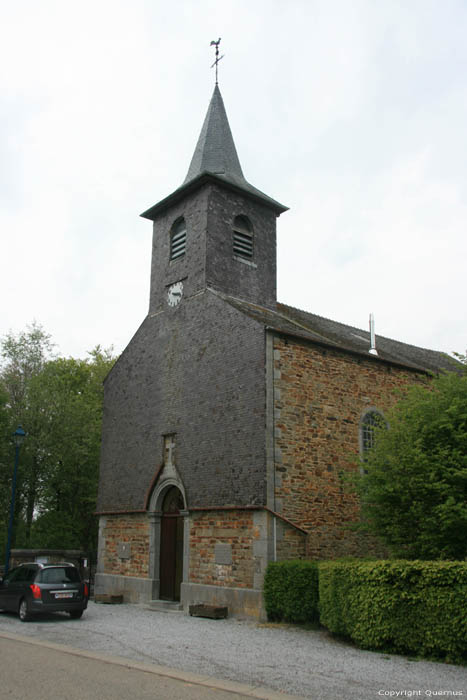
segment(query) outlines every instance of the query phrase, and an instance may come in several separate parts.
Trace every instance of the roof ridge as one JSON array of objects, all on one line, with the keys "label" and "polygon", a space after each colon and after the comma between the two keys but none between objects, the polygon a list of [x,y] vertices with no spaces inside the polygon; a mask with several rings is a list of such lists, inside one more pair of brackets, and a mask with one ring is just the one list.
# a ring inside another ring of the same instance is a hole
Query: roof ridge
[{"label": "roof ridge", "polygon": [[[336,321],[330,318],[289,305],[282,302],[277,302],[277,304],[299,312],[304,314],[308,314],[325,321],[356,331],[366,333],[370,337],[370,331],[347,324],[340,321]],[[377,338],[401,345],[407,347],[413,348],[427,352],[438,354],[443,354],[450,358],[448,354],[443,351],[427,348],[411,343],[406,342],[376,333]]]},{"label": "roof ridge", "polygon": [[[313,332],[315,335],[321,337],[329,342],[329,338],[321,333],[320,333],[315,330],[308,327],[306,325],[299,322],[295,319],[280,313],[279,311],[275,311],[274,313],[292,323],[305,330]],[[280,302],[276,302],[276,307],[280,304],[287,307],[292,309],[296,307],[291,307],[287,305],[281,304]],[[333,340],[332,342],[339,346],[342,344]],[[336,323],[331,319],[324,319],[330,321]],[[309,312],[301,311],[304,313],[311,313]],[[299,311],[299,309],[295,309]]]},{"label": "roof ridge", "polygon": [[[339,341],[331,340],[326,336],[319,332],[301,323],[295,319],[280,313],[277,309],[272,308],[253,303],[249,301],[230,295],[221,293],[217,290],[210,288],[213,292],[217,294],[227,301],[231,300],[245,305],[251,308],[260,311],[264,311],[270,314],[273,314],[299,328],[304,330],[309,333],[313,333],[316,337],[321,339],[328,344],[332,343],[336,347],[346,348]],[[278,304],[276,301],[276,308]]]}]

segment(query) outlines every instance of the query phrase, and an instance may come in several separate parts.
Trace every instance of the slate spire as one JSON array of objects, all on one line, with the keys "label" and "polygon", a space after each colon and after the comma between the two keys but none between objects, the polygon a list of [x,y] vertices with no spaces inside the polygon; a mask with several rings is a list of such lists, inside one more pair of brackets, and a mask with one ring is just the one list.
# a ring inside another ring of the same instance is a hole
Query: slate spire
[{"label": "slate spire", "polygon": [[182,184],[177,190],[142,214],[144,218],[153,219],[158,212],[169,204],[183,197],[186,192],[200,186],[207,181],[214,181],[221,182],[230,189],[239,190],[273,208],[278,215],[288,209],[250,184],[244,177],[230,128],[222,97],[217,83],[216,84],[186,178]]},{"label": "slate spire", "polygon": [[223,177],[241,186],[247,184],[243,174],[233,139],[223,101],[218,85],[216,84],[187,175],[183,184],[187,183],[205,172]]},{"label": "slate spire", "polygon": [[244,177],[233,138],[219,87],[216,82],[214,90],[188,172],[182,186],[183,187],[205,174],[212,175],[236,187],[241,189],[271,205],[280,213],[288,209],[250,184]]}]

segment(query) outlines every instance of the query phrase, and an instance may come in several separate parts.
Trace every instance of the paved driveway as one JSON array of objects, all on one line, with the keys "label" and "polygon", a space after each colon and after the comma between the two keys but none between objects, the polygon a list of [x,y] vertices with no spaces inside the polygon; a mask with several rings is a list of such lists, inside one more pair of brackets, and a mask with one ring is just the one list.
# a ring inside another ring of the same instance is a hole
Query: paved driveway
[{"label": "paved driveway", "polygon": [[409,660],[403,657],[363,651],[332,639],[324,630],[310,631],[283,625],[261,625],[233,620],[209,620],[178,614],[154,612],[138,605],[96,605],[92,601],[81,620],[72,620],[66,615],[58,614],[23,624],[11,613],[0,613],[0,632],[15,633],[89,650],[171,667],[204,675],[261,686],[318,700],[375,700],[379,698],[422,697],[446,697],[467,697],[467,668],[453,665]]}]

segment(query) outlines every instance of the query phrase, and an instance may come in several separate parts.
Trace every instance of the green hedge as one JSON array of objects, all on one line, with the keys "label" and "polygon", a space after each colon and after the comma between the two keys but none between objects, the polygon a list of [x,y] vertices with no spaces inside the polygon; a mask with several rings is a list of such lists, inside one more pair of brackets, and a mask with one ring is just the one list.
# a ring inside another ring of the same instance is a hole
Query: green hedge
[{"label": "green hedge", "polygon": [[385,561],[363,562],[336,561],[319,563],[319,600],[320,622],[332,632],[349,637],[362,648],[379,649],[412,655],[443,658],[454,663],[467,660],[467,562],[419,561]]},{"label": "green hedge", "polygon": [[264,595],[266,611],[270,620],[291,622],[295,623],[314,622],[318,621],[318,565],[312,561],[295,561],[273,562],[269,564],[266,572],[264,584]]}]

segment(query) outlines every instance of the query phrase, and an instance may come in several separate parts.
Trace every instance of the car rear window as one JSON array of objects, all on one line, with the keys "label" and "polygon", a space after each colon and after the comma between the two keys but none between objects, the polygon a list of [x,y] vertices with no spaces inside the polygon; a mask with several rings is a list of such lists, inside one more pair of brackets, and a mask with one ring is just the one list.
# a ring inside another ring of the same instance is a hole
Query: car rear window
[{"label": "car rear window", "polygon": [[52,584],[65,583],[73,583],[81,581],[79,573],[77,569],[73,567],[55,567],[42,570],[39,574],[36,580],[39,583],[48,583]]}]

